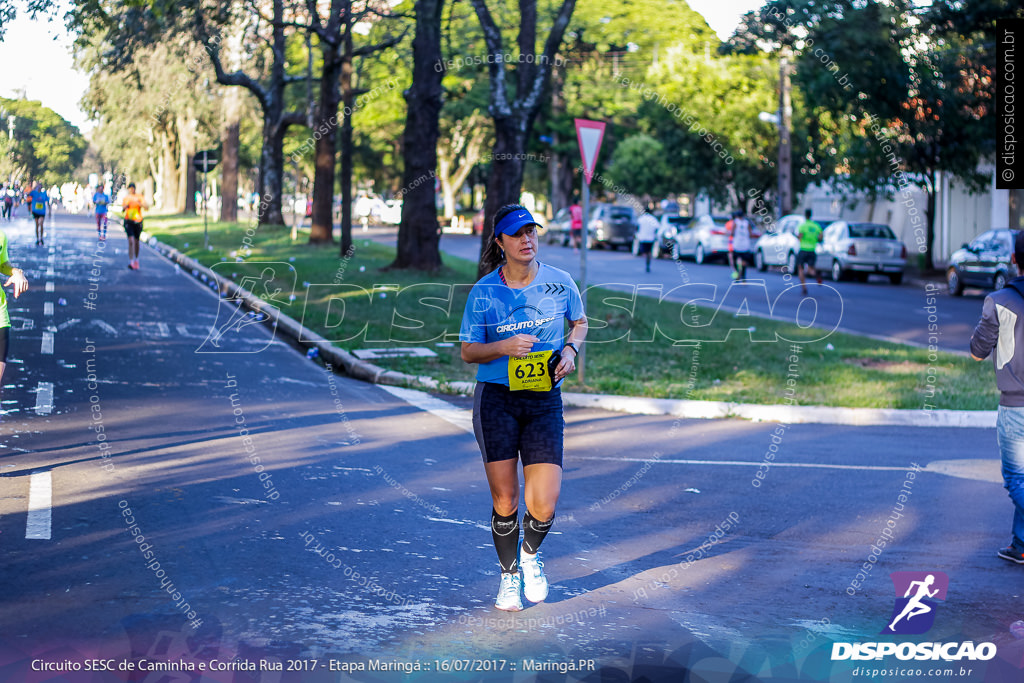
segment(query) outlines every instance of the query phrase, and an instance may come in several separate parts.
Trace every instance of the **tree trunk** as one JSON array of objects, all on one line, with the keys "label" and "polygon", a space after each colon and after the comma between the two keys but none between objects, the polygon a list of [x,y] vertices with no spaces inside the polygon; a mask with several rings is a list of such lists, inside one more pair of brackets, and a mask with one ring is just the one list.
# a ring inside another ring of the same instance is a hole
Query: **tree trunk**
[{"label": "tree trunk", "polygon": [[159,167],[160,171],[160,181],[159,185],[160,195],[160,207],[165,210],[177,213],[181,212],[181,208],[177,206],[178,190],[178,182],[176,156],[174,146],[170,136],[165,130],[156,134],[159,141],[160,157]]},{"label": "tree trunk", "polygon": [[317,115],[318,119],[314,131],[320,135],[315,141],[312,222],[309,243],[313,244],[333,242],[333,193],[335,185],[336,144],[339,101],[339,79],[341,75],[342,61],[337,45],[325,41],[321,43],[323,59]]},{"label": "tree trunk", "polygon": [[934,244],[935,234],[935,228],[936,188],[932,179],[929,179],[926,188],[926,200],[927,244],[925,268],[930,271],[935,269],[935,248]]},{"label": "tree trunk", "polygon": [[179,188],[178,205],[185,214],[196,214],[195,192],[196,186],[196,173],[193,162],[196,151],[196,131],[199,124],[194,118],[178,116],[176,121],[179,143],[179,162],[178,166],[179,182]]},{"label": "tree trunk", "polygon": [[497,267],[488,248],[492,238],[491,221],[498,208],[505,204],[518,202],[523,178],[526,141],[540,108],[544,91],[550,80],[551,68],[576,4],[576,0],[563,0],[544,44],[542,55],[536,55],[537,35],[537,0],[519,0],[520,15],[518,41],[520,56],[528,58],[518,63],[514,71],[516,83],[514,99],[509,99],[508,85],[509,75],[502,57],[504,50],[501,30],[492,16],[485,0],[470,0],[480,22],[489,57],[488,64],[490,86],[489,109],[494,119],[496,141],[485,206],[485,225],[478,271],[480,277]]},{"label": "tree trunk", "polygon": [[[570,205],[573,184],[572,180],[571,161],[566,155],[560,152],[556,152],[561,142],[557,131],[552,131],[551,152],[548,162],[548,176],[550,188],[550,200],[552,215]],[[551,107],[551,116],[553,120],[565,115],[566,111],[565,100],[562,93],[564,85],[564,67],[556,63],[552,68]]]},{"label": "tree trunk", "polygon": [[183,154],[181,173],[183,178],[184,192],[183,196],[184,206],[184,213],[192,215],[197,213],[196,197],[197,181],[197,174],[193,164],[194,154]]},{"label": "tree trunk", "polygon": [[418,0],[416,4],[416,32],[413,42],[413,82],[406,95],[407,105],[407,117],[404,135],[404,154],[405,168],[401,193],[403,201],[395,261],[390,265],[394,268],[410,268],[433,272],[442,267],[439,249],[440,236],[436,213],[435,184],[440,113],[443,104],[442,69],[435,68],[441,63],[441,21],[443,0]]},{"label": "tree trunk", "polygon": [[[519,202],[524,171],[524,155],[526,144],[525,136],[512,119],[496,117],[494,122],[495,132],[495,146],[491,171],[487,184],[487,191],[484,209],[485,222],[481,238],[482,255],[487,256],[493,237],[493,226],[491,222],[498,209],[505,205]],[[478,279],[495,269],[499,264],[482,257],[478,266]]]},{"label": "tree trunk", "polygon": [[352,247],[352,166],[353,128],[352,121],[355,99],[352,80],[353,72],[353,49],[351,11],[351,1],[346,4],[345,26],[343,36],[343,55],[341,67],[341,96],[345,108],[341,126],[341,206],[340,227],[341,239],[340,256],[344,257],[349,254]]},{"label": "tree trunk", "polygon": [[232,223],[238,221],[238,170],[239,166],[238,157],[240,142],[239,135],[242,100],[242,94],[238,88],[227,88],[225,95],[225,118],[222,139],[221,196],[220,221]]},{"label": "tree trunk", "polygon": [[284,154],[283,149],[284,127],[280,123],[280,109],[278,107],[264,115],[264,131],[258,183],[258,192],[259,196],[257,206],[258,225],[284,225],[282,207]]}]

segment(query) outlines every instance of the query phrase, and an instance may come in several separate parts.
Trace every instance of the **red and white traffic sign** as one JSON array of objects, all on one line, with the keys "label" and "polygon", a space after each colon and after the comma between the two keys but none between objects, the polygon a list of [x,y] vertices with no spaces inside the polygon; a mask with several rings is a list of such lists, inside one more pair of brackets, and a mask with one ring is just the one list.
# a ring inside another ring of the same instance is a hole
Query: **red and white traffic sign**
[{"label": "red and white traffic sign", "polygon": [[604,122],[581,119],[575,119],[575,123],[586,182],[590,184],[606,126]]}]

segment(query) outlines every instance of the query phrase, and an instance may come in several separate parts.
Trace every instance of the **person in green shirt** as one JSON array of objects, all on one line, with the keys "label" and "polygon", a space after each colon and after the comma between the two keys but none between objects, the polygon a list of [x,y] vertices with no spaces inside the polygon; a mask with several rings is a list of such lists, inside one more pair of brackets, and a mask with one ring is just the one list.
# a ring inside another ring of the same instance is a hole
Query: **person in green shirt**
[{"label": "person in green shirt", "polygon": [[[3,284],[4,287],[13,286],[13,297],[17,298],[28,289],[28,282],[21,269],[13,267],[8,258],[8,241],[5,233],[0,230],[0,273],[9,277]],[[7,305],[6,293],[0,288],[0,380],[2,378],[6,365],[10,335],[11,323]]]},{"label": "person in green shirt", "polygon": [[808,292],[805,282],[806,272],[809,268],[814,274],[818,284],[822,284],[822,277],[816,266],[816,246],[822,239],[823,230],[819,224],[811,219],[811,209],[806,209],[805,214],[805,220],[797,227],[797,234],[800,248],[796,258],[796,265],[802,289],[802,294],[806,296]]}]

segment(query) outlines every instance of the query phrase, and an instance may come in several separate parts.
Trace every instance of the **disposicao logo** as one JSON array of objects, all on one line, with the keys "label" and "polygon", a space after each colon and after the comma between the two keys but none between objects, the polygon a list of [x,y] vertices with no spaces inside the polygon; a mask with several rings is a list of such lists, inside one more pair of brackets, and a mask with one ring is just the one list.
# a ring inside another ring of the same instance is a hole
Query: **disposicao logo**
[{"label": "disposicao logo", "polygon": [[890,574],[896,593],[895,605],[889,625],[880,633],[885,634],[918,635],[923,634],[932,628],[936,614],[935,609],[939,601],[944,601],[948,590],[949,580],[946,574],[938,571],[924,572],[916,572],[904,571]]},{"label": "disposicao logo", "polygon": [[[926,633],[933,627],[939,602],[945,600],[949,584],[948,575],[939,571],[909,571],[890,573],[896,596],[893,610],[887,626],[881,631],[881,635],[918,635]],[[890,655],[900,660],[987,661],[997,654],[996,644],[988,642],[979,643],[967,642],[856,642],[833,642],[831,660],[879,660]]]}]

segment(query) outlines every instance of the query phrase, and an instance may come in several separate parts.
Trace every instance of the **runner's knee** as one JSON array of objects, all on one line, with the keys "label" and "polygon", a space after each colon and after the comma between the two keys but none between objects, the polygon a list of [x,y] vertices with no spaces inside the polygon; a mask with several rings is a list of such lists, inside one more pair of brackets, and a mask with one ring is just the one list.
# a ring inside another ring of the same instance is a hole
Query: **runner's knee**
[{"label": "runner's knee", "polygon": [[500,516],[509,516],[518,509],[518,497],[513,495],[503,493],[501,494],[492,494],[492,500],[494,509]]}]

